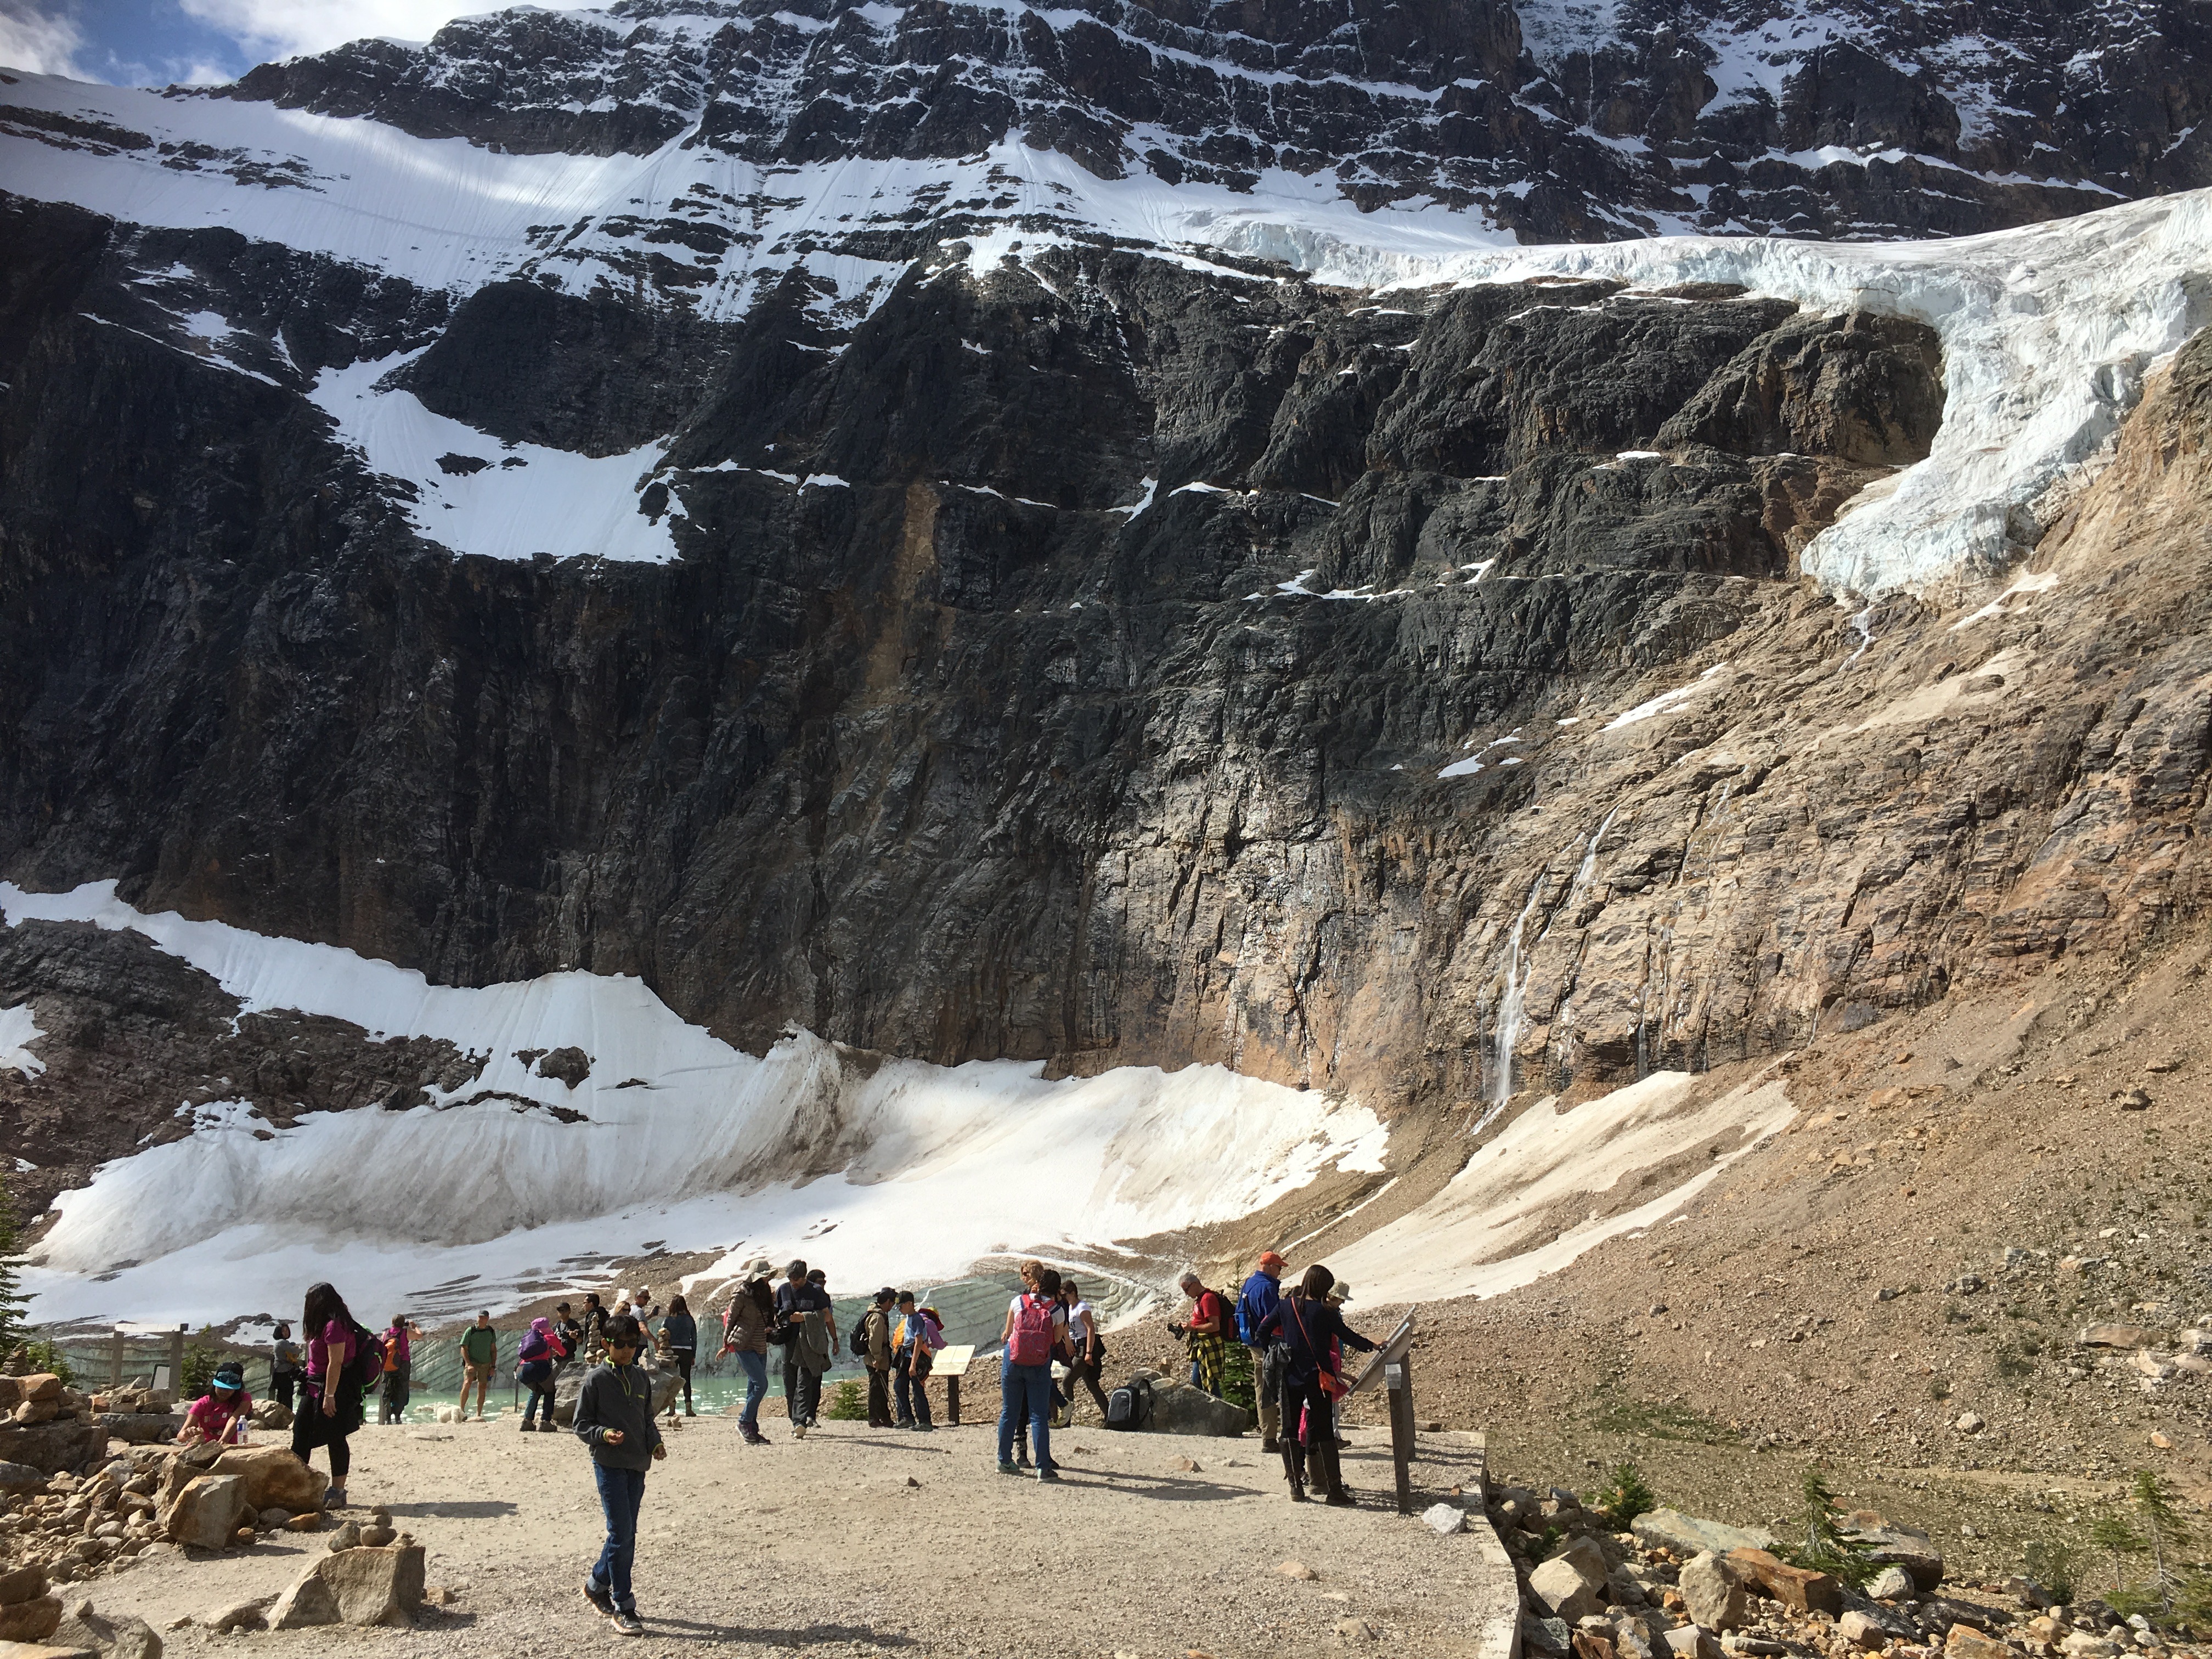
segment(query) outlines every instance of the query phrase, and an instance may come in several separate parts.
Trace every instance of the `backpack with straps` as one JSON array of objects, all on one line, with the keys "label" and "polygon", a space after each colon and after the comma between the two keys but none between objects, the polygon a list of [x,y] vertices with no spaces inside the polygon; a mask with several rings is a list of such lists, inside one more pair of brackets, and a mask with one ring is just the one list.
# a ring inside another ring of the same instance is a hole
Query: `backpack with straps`
[{"label": "backpack with straps", "polygon": [[380,1340],[349,1316],[346,1322],[351,1339],[352,1351],[341,1374],[341,1381],[347,1385],[366,1389],[376,1383],[386,1370],[385,1348]]},{"label": "backpack with straps", "polygon": [[870,1322],[880,1316],[879,1310],[872,1309],[854,1323],[848,1342],[853,1357],[865,1359],[868,1356]]},{"label": "backpack with straps", "polygon": [[1049,1299],[1024,1292],[1017,1304],[1012,1330],[1007,1348],[1010,1363],[1018,1365],[1046,1364],[1051,1360],[1055,1340],[1055,1328],[1053,1316],[1056,1304]]}]

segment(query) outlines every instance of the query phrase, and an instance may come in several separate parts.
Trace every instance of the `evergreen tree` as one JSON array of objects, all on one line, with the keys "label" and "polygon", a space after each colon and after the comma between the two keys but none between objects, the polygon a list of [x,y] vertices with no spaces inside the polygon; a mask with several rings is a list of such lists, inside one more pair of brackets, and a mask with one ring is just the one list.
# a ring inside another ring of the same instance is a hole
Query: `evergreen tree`
[{"label": "evergreen tree", "polygon": [[2160,1596],[2162,1607],[2171,1613],[2172,1592],[2178,1577],[2168,1569],[2168,1558],[2191,1543],[2191,1530],[2166,1482],[2154,1470],[2138,1469],[2133,1476],[2131,1493],[2154,1562],[2153,1591]]},{"label": "evergreen tree", "polygon": [[1845,1532],[1837,1518],[1832,1492],[1818,1466],[1808,1466],[1801,1483],[1805,1506],[1806,1533],[1803,1546],[1785,1553],[1792,1564],[1808,1570],[1825,1572],[1856,1588],[1863,1588],[1879,1571],[1865,1542]]},{"label": "evergreen tree", "polygon": [[0,1172],[0,1359],[15,1351],[30,1335],[23,1318],[28,1304],[20,1287],[21,1256],[14,1200],[4,1172]]},{"label": "evergreen tree", "polygon": [[2109,1553],[2112,1557],[2113,1589],[2115,1595],[2126,1588],[2124,1558],[2141,1552],[2144,1547],[2143,1540],[2124,1517],[2116,1515],[2099,1516],[2091,1529],[2089,1536],[2093,1547]]}]

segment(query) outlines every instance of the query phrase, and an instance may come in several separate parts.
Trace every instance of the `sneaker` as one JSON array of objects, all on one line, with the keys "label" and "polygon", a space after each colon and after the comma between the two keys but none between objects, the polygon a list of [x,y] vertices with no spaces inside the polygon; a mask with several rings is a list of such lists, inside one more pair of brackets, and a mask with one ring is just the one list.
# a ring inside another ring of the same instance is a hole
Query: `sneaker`
[{"label": "sneaker", "polygon": [[1014,1462],[1002,1460],[998,1463],[998,1473],[1003,1475],[1018,1476],[1021,1473],[1021,1468]]},{"label": "sneaker", "polygon": [[582,1591],[585,1599],[599,1612],[611,1618],[616,1617],[616,1609],[609,1591],[599,1589],[592,1580],[587,1577]]},{"label": "sneaker", "polygon": [[529,1421],[525,1421],[520,1426],[520,1432],[530,1433],[538,1431],[537,1425]]},{"label": "sneaker", "polygon": [[1036,1477],[1041,1481],[1059,1481],[1062,1477],[1057,1466],[1048,1465],[1038,1469]]},{"label": "sneaker", "polygon": [[934,1432],[934,1425],[927,1423],[920,1423],[915,1425],[915,1432]]},{"label": "sneaker", "polygon": [[767,1437],[760,1432],[757,1427],[741,1424],[741,1436],[745,1444],[757,1446],[769,1443]]},{"label": "sneaker", "polygon": [[349,1506],[346,1491],[343,1486],[332,1486],[326,1490],[324,1506],[327,1509],[342,1509]]},{"label": "sneaker", "polygon": [[791,1431],[794,1438],[802,1440],[805,1437],[807,1425],[802,1420],[794,1420]]},{"label": "sneaker", "polygon": [[617,1611],[612,1617],[612,1626],[617,1633],[630,1636],[641,1636],[646,1633],[646,1627],[635,1612]]}]

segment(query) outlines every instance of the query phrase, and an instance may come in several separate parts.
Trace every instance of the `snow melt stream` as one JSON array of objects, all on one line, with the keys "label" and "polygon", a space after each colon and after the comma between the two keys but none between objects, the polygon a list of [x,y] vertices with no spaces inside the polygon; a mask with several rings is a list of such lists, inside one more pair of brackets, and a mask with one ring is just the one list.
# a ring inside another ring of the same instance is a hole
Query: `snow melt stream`
[{"label": "snow melt stream", "polygon": [[[443,1037],[485,1062],[477,1079],[410,1110],[313,1113],[277,1130],[235,1101],[181,1109],[194,1133],[103,1166],[88,1188],[64,1194],[27,1283],[40,1322],[147,1318],[219,1321],[289,1307],[310,1280],[327,1277],[368,1304],[507,1306],[612,1261],[656,1249],[805,1255],[839,1285],[956,1278],[980,1257],[1012,1251],[1115,1253],[1118,1241],[1235,1218],[1303,1186],[1328,1167],[1378,1171],[1388,1133],[1367,1108],[1207,1067],[1121,1068],[1091,1079],[1046,1081],[1040,1062],[988,1061],[950,1067],[853,1055],[799,1031],[756,1059],[681,1019],[637,979],[573,972],[476,988],[430,985],[421,974],[339,949],[133,909],[105,882],[40,895],[0,883],[0,921],[77,921],[136,933],[210,975],[246,1006],[330,1015],[383,1036]],[[574,1045],[592,1056],[592,1072],[576,1087],[538,1074],[519,1053]]]}]

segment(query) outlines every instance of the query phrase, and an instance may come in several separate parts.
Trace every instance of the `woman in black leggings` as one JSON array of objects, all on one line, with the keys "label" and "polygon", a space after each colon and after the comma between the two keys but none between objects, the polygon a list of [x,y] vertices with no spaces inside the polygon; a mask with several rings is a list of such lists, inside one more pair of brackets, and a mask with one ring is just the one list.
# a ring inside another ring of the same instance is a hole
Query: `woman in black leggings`
[{"label": "woman in black leggings", "polygon": [[1338,1375],[1337,1346],[1371,1352],[1377,1345],[1345,1326],[1340,1313],[1324,1300],[1335,1282],[1332,1271],[1318,1263],[1308,1268],[1300,1284],[1262,1322],[1255,1335],[1259,1344],[1284,1343],[1288,1355],[1282,1365],[1280,1450],[1293,1501],[1305,1502],[1308,1469],[1328,1504],[1348,1507],[1355,1502],[1343,1489],[1335,1432],[1334,1397],[1328,1386]]},{"label": "woman in black leggings", "polygon": [[1066,1338],[1070,1349],[1068,1395],[1071,1422],[1073,1401],[1078,1383],[1086,1389],[1099,1407],[1102,1423],[1107,1417],[1107,1401],[1099,1381],[1103,1356],[1103,1341],[1097,1326],[1094,1310],[1083,1300],[1077,1283],[1071,1279],[1062,1279],[1060,1298],[1068,1313]]},{"label": "woman in black leggings", "polygon": [[350,1370],[358,1347],[357,1326],[342,1297],[329,1283],[319,1283],[307,1291],[301,1322],[307,1349],[305,1382],[293,1427],[292,1451],[306,1465],[313,1449],[327,1447],[332,1475],[325,1500],[327,1507],[344,1507],[350,1462],[349,1436],[362,1424],[362,1388],[357,1371]]}]

